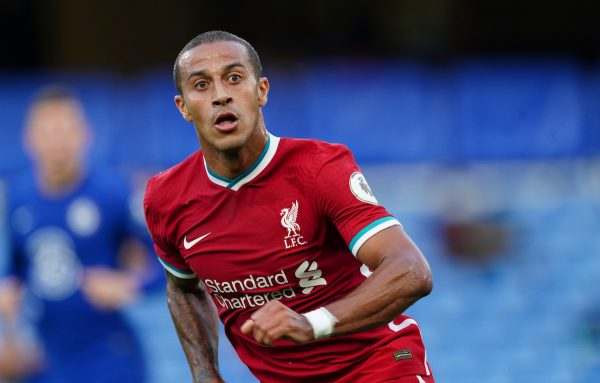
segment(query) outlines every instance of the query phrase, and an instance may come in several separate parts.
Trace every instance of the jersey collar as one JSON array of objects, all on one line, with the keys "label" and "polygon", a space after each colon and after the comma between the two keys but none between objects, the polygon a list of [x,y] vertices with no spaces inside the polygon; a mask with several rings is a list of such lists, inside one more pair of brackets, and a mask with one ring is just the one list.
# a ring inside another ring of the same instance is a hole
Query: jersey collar
[{"label": "jersey collar", "polygon": [[256,178],[266,167],[272,160],[276,152],[280,138],[268,133],[268,140],[263,150],[253,165],[251,166],[244,172],[234,179],[230,179],[219,175],[209,169],[204,158],[203,159],[207,175],[210,181],[220,186],[236,191],[240,189],[244,185]]}]

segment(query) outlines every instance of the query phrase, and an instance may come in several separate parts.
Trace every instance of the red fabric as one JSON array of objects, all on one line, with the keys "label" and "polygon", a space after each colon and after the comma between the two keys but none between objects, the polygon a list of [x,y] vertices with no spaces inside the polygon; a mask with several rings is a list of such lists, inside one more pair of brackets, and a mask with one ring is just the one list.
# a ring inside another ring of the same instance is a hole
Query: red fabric
[{"label": "red fabric", "polygon": [[[241,359],[261,382],[306,382],[349,381],[342,379],[351,372],[368,373],[366,363],[390,376],[425,374],[424,349],[416,323],[396,332],[387,326],[356,334],[320,340],[304,345],[298,345],[285,341],[278,341],[271,347],[260,346],[251,337],[241,334],[240,326],[257,309],[271,299],[277,299],[297,312],[307,312],[339,299],[355,289],[366,277],[359,271],[362,265],[349,251],[348,246],[358,233],[378,219],[387,219],[392,216],[382,207],[359,200],[350,189],[349,180],[352,174],[360,171],[347,148],[312,140],[280,139],[274,156],[256,177],[236,191],[215,183],[206,170],[201,152],[197,152],[175,167],[149,180],[145,199],[146,218],[160,258],[168,264],[185,271],[192,271],[204,282],[216,306],[228,337]],[[411,351],[412,358],[395,363],[393,352],[406,349]],[[188,250],[182,244],[208,234]],[[290,218],[296,225],[283,225],[286,217]],[[295,217],[286,216],[296,208]],[[401,315],[400,322],[409,318]]]},{"label": "red fabric", "polygon": [[391,382],[406,383],[435,383],[434,377],[432,375],[428,376],[420,376],[421,380],[420,380],[415,376],[406,376],[394,381],[389,381]]}]

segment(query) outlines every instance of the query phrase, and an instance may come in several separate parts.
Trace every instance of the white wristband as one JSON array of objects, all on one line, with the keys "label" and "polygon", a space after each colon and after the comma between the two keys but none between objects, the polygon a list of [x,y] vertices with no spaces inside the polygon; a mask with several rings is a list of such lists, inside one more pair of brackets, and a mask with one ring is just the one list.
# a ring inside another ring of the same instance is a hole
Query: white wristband
[{"label": "white wristband", "polygon": [[314,335],[314,339],[318,339],[328,337],[333,333],[334,326],[338,322],[337,318],[324,307],[303,314],[311,325],[313,330]]}]

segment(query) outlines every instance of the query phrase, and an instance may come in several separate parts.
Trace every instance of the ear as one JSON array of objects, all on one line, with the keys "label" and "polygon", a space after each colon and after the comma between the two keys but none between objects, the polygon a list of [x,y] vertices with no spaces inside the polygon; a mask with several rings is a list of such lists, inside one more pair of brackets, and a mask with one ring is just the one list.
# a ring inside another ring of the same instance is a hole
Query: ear
[{"label": "ear", "polygon": [[174,98],[175,103],[182,116],[186,121],[191,122],[193,121],[192,117],[190,114],[183,98],[181,95],[176,95]]},{"label": "ear", "polygon": [[267,103],[269,87],[269,82],[267,78],[262,76],[259,80],[258,85],[258,94],[259,106],[262,107]]}]

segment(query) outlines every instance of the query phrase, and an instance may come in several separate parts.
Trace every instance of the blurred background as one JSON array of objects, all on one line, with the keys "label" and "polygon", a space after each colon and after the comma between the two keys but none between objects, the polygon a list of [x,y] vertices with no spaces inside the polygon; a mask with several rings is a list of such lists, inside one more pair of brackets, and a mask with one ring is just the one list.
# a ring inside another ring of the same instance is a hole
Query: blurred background
[{"label": "blurred background", "polygon": [[[277,136],[312,137],[350,146],[380,202],[396,215],[432,264],[434,292],[408,311],[420,323],[436,382],[515,382],[600,382],[600,85],[600,3],[580,1],[510,1],[442,0],[285,2],[281,1],[149,1],[1,0],[0,15],[0,179],[7,180],[31,166],[20,145],[25,113],[35,90],[48,83],[61,82],[72,86],[81,95],[95,133],[91,164],[112,166],[131,181],[133,206],[137,206],[148,176],[177,163],[199,147],[193,128],[182,119],[173,104],[172,64],[179,50],[196,34],[211,29],[225,29],[246,39],[258,50],[272,89],[264,111],[268,129]],[[171,323],[162,291],[154,291],[127,310],[143,341],[153,383],[190,381],[188,368]],[[254,381],[222,337],[220,364],[228,383]]]}]

